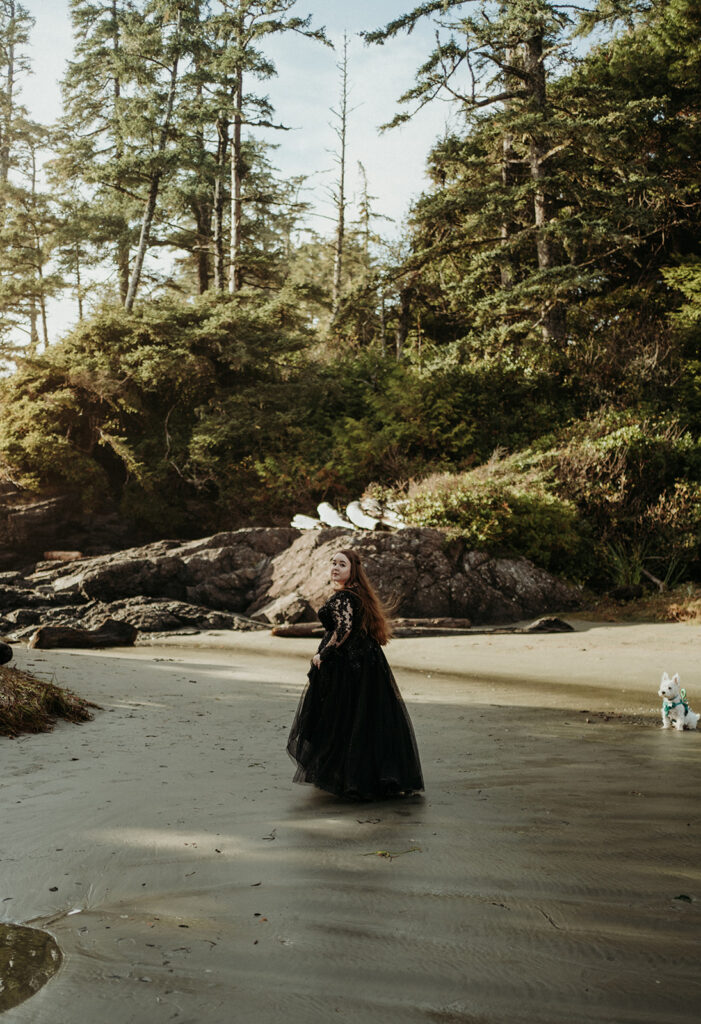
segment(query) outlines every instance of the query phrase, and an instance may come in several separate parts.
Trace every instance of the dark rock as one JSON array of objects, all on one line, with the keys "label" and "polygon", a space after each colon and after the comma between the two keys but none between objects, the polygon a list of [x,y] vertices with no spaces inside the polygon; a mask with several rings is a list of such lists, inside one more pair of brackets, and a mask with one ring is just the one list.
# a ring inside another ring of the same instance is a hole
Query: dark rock
[{"label": "dark rock", "polygon": [[500,559],[466,549],[463,542],[448,539],[440,530],[412,528],[393,533],[356,533],[338,527],[305,532],[289,528],[254,528],[223,533],[193,541],[166,540],[69,563],[44,561],[28,576],[0,579],[0,612],[16,637],[23,634],[28,618],[12,622],[6,613],[40,610],[43,625],[92,627],[105,616],[130,623],[142,631],[161,632],[184,629],[251,628],[252,617],[267,625],[314,621],[317,609],[331,593],[328,571],[332,554],[345,546],[359,551],[369,575],[393,615],[422,621],[423,625],[406,623],[403,628],[462,629],[466,619],[475,624],[513,622],[579,606],[579,592],[523,559]]},{"label": "dark rock", "polygon": [[257,593],[264,590],[270,575],[271,560],[286,550],[299,535],[299,531],[291,528],[254,528],[219,534],[203,540],[186,543],[179,550],[187,569],[188,586],[185,598],[191,602],[231,611],[242,612],[248,608]]},{"label": "dark rock", "polygon": [[184,568],[182,561],[176,557],[165,554],[159,558],[148,558],[110,559],[110,563],[85,570],[81,573],[80,591],[87,599],[97,599],[108,602],[116,599],[137,596],[154,596],[181,599],[185,597]]},{"label": "dark rock", "polygon": [[215,609],[240,613],[250,604],[256,588],[269,567],[271,557],[283,551],[300,533],[289,528],[255,528],[224,533],[191,542],[167,540],[67,565],[43,563],[30,579],[32,585],[49,583],[55,591],[107,602],[137,596],[168,598]]},{"label": "dark rock", "polygon": [[29,640],[28,647],[43,649],[62,647],[79,648],[97,648],[134,645],[139,630],[127,623],[107,618],[97,629],[91,630],[68,626],[52,625],[40,627]]},{"label": "dark rock", "polygon": [[0,610],[3,611],[14,609],[21,607],[40,607],[51,602],[51,597],[45,593],[43,593],[32,588],[17,586],[9,586],[0,584]]},{"label": "dark rock", "polygon": [[22,572],[17,570],[12,570],[14,571],[0,572],[0,584],[8,586],[14,585],[23,580],[24,576]]},{"label": "dark rock", "polygon": [[[75,606],[47,606],[34,609],[17,609],[13,612],[7,613],[0,621],[0,631],[14,642],[30,638],[36,631],[38,625],[53,625],[82,626],[82,618],[88,608],[93,607],[96,603],[86,604]],[[109,616],[107,609],[101,617],[100,621]]]},{"label": "dark rock", "polygon": [[141,632],[158,632],[179,631],[184,627],[196,630],[227,629],[261,629],[261,625],[237,615],[177,601],[136,597],[106,604],[98,603],[83,618],[83,624],[89,627],[99,618],[107,614],[112,618],[129,623],[137,628]]},{"label": "dark rock", "polygon": [[98,514],[86,515],[81,512],[79,501],[72,495],[51,496],[47,498],[29,497],[17,489],[1,491],[0,495],[4,500],[0,505],[0,567],[18,568],[30,560],[42,558],[45,551],[81,551],[87,556],[126,547],[133,539],[133,530],[118,514],[109,511]]},{"label": "dark rock", "polygon": [[8,663],[12,660],[13,654],[12,647],[8,644],[0,641],[0,666]]},{"label": "dark rock", "polygon": [[0,611],[21,608],[43,608],[47,606],[63,605],[73,601],[85,601],[81,594],[71,595],[67,593],[56,592],[53,587],[37,587],[5,586],[0,583]]},{"label": "dark rock", "polygon": [[579,606],[580,598],[576,590],[524,559],[496,559],[482,552],[467,551],[461,542],[449,542],[440,530],[411,528],[395,533],[352,533],[340,528],[304,532],[288,548],[273,560],[247,613],[252,616],[271,602],[295,592],[317,609],[330,594],[329,567],[332,554],[343,546],[357,550],[378,593],[397,616],[419,618],[467,618],[476,623],[506,622],[537,616],[554,609],[570,609]]},{"label": "dark rock", "polygon": [[[198,604],[202,604],[215,608],[235,611],[244,609],[250,599],[251,589],[266,566],[267,559],[257,559],[254,565],[244,567],[240,571],[214,575],[210,578],[186,589],[185,596],[188,601]],[[200,565],[197,570],[202,571]]]},{"label": "dark rock", "polygon": [[55,545],[41,541],[51,541],[60,529],[66,526],[73,514],[74,503],[70,497],[66,495],[44,499],[36,499],[0,508],[0,547],[5,548],[42,550]]},{"label": "dark rock", "polygon": [[642,585],[629,585],[612,589],[609,593],[610,598],[616,601],[624,603],[628,601],[636,600],[642,597],[644,593],[644,589]]},{"label": "dark rock", "polygon": [[29,610],[31,617],[23,615],[15,622],[15,612],[0,620],[0,631],[16,641],[32,637],[38,622],[48,626],[94,629],[107,618],[129,623],[143,633],[195,632],[219,629],[246,631],[266,629],[270,626],[234,613],[226,613],[181,602],[160,599],[136,597],[108,603],[93,601],[81,606],[46,608],[37,611]]},{"label": "dark rock", "polygon": [[35,608],[20,608],[10,612],[5,616],[3,621],[12,625],[21,627],[26,626],[35,625],[42,621],[44,617],[41,611]]}]

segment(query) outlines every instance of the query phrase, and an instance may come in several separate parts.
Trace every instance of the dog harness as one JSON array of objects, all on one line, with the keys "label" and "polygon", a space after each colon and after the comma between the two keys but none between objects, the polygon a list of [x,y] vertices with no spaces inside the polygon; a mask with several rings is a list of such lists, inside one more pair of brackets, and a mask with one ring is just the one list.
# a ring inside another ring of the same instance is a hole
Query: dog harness
[{"label": "dog harness", "polygon": [[672,709],[678,706],[683,706],[685,717],[689,712],[689,705],[686,699],[686,692],[684,688],[681,688],[680,697],[671,702],[664,698],[663,701],[663,708],[664,714],[668,717]]}]

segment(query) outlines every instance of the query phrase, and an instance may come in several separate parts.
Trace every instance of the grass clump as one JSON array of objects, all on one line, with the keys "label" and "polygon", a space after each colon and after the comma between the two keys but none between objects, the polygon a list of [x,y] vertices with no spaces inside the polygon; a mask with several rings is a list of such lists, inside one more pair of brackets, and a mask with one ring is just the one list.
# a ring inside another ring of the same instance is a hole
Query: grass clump
[{"label": "grass clump", "polygon": [[607,596],[594,600],[585,613],[598,620],[608,622],[659,622],[663,623],[684,622],[694,625],[701,625],[701,587],[688,583],[671,589],[654,593],[647,593],[636,599],[627,601],[617,601]]},{"label": "grass clump", "polygon": [[52,683],[40,680],[29,673],[12,667],[0,667],[0,735],[12,738],[24,732],[50,732],[59,717],[72,722],[90,721],[93,717],[90,709],[99,707]]}]

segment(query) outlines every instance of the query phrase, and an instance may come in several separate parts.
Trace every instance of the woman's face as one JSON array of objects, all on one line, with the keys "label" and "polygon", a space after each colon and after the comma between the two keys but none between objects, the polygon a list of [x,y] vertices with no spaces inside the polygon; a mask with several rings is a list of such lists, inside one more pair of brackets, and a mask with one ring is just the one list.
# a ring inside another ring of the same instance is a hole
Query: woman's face
[{"label": "woman's face", "polygon": [[338,589],[342,588],[347,582],[351,573],[351,565],[349,559],[344,555],[340,553],[333,556],[331,562],[331,580],[334,586]]}]

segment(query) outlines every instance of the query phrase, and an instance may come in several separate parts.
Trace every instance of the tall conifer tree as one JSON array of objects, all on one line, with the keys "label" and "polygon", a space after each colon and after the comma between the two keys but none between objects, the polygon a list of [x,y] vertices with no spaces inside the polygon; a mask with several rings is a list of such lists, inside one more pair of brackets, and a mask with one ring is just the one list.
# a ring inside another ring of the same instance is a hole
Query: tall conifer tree
[{"label": "tall conifer tree", "polygon": [[[550,100],[551,76],[569,59],[568,46],[574,27],[571,4],[534,0],[494,3],[481,0],[430,0],[378,31],[366,33],[366,40],[380,44],[404,31],[411,31],[422,18],[433,15],[445,33],[418,72],[416,83],[399,99],[413,109],[397,114],[388,127],[400,124],[441,94],[457,101],[471,131],[479,127],[488,111],[495,132],[483,157],[482,180],[492,178],[501,185],[500,210],[483,232],[482,249],[490,246],[495,265],[500,268],[500,285],[507,290],[512,287],[516,262],[526,278],[531,302],[537,292],[541,301],[532,309],[532,321],[538,325],[547,344],[558,348],[565,340],[564,300],[567,258],[558,240],[558,156],[572,128],[562,113],[556,114]],[[525,232],[532,240],[532,255],[514,261],[513,248],[522,244]]]},{"label": "tall conifer tree", "polygon": [[32,120],[21,100],[21,81],[30,70],[26,49],[33,21],[28,12],[17,0],[0,0],[0,335],[6,355],[22,345],[25,337],[31,351],[36,351],[40,339],[48,346],[47,300],[60,286],[60,278],[49,270],[55,216],[49,198],[41,189],[38,173],[39,151],[48,144],[48,131]]}]

